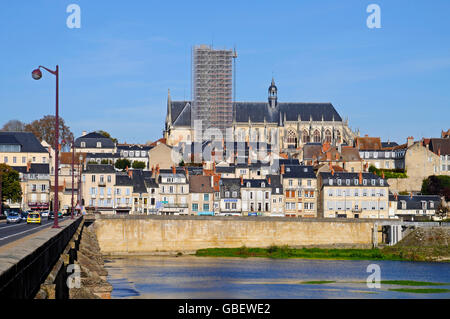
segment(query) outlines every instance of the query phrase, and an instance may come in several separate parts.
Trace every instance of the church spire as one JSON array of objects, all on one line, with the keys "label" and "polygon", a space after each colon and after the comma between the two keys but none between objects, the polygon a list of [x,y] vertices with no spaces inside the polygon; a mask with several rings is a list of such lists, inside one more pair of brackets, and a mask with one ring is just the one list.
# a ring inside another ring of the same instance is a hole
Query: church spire
[{"label": "church spire", "polygon": [[170,89],[168,89],[167,107],[166,124],[166,131],[171,124],[172,124],[171,111],[171,102]]},{"label": "church spire", "polygon": [[272,81],[270,87],[269,85],[268,93],[269,97],[268,95],[269,106],[274,109],[277,105],[277,88],[275,84],[274,78],[272,76]]}]

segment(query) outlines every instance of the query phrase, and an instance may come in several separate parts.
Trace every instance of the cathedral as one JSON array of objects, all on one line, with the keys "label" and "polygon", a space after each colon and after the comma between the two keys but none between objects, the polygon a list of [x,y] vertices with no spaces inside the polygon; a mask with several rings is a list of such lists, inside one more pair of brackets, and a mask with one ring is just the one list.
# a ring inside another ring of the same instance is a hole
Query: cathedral
[{"label": "cathedral", "polygon": [[[327,142],[335,146],[343,144],[351,145],[360,132],[353,132],[348,125],[348,120],[343,120],[331,103],[278,102],[277,89],[273,78],[268,90],[268,102],[233,102],[233,111],[232,132],[234,141],[253,141],[273,143],[276,137],[280,149],[295,149],[300,148],[307,143],[322,143]],[[167,111],[164,134],[168,145],[174,146],[181,142],[194,142],[194,128],[191,122],[191,101],[172,101],[169,90],[167,105]]]}]

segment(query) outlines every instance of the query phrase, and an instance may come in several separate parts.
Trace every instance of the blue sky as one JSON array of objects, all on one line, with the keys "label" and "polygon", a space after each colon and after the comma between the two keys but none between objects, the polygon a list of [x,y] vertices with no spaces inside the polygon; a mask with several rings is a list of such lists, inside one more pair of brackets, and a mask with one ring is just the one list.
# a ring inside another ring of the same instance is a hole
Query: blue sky
[{"label": "blue sky", "polygon": [[[236,48],[238,53],[236,98],[241,101],[265,101],[272,74],[277,84],[279,101],[312,102],[331,102],[353,129],[359,128],[361,133],[403,143],[407,136],[422,137],[439,137],[442,129],[450,129],[450,1],[378,1],[249,1],[139,1],[36,0],[32,1],[2,1],[0,5],[0,58],[2,69],[0,80],[0,125],[13,118],[28,122],[54,112],[54,77],[46,72],[40,81],[31,80],[31,71],[40,64],[52,68],[58,63],[60,67],[60,113],[77,137],[82,131],[105,130],[122,142],[142,143],[160,138],[165,121],[167,92],[169,87],[173,99],[190,99],[191,47],[197,44],[213,44],[215,48]],[[73,2],[81,7],[81,29],[68,29],[66,7]],[[381,29],[368,29],[366,7],[373,2],[381,7]]]}]

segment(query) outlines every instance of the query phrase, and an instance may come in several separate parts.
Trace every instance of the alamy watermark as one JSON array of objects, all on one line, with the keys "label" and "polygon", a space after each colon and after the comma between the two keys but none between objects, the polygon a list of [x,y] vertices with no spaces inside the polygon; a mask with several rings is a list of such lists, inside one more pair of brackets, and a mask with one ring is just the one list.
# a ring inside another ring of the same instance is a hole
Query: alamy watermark
[{"label": "alamy watermark", "polygon": [[66,23],[67,27],[71,29],[76,28],[81,28],[81,9],[79,5],[75,4],[71,4],[67,6],[66,11],[66,12],[71,14],[67,17]]},{"label": "alamy watermark", "polygon": [[371,4],[367,6],[366,11],[368,13],[372,13],[367,17],[366,24],[369,29],[380,28],[381,28],[381,9],[379,5],[377,4]]},{"label": "alamy watermark", "polygon": [[381,288],[381,269],[379,265],[377,264],[371,264],[367,266],[366,272],[371,274],[367,277],[366,283],[368,288],[373,289],[377,288],[377,289]]},{"label": "alamy watermark", "polygon": [[70,289],[77,288],[81,288],[81,269],[79,265],[75,264],[69,264],[67,268],[67,273],[70,274],[67,278],[66,283],[68,288]]}]

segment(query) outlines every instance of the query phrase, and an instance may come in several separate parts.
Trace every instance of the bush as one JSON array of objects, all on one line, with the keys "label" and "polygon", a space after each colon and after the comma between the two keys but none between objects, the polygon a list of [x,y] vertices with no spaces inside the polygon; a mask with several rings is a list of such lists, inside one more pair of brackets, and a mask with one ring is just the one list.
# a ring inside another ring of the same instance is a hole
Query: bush
[{"label": "bush", "polygon": [[384,177],[385,179],[394,178],[407,178],[407,175],[405,170],[397,169],[378,169],[373,165],[372,164],[369,168],[369,172],[373,173],[381,177],[383,174],[384,172]]},{"label": "bush", "polygon": [[124,159],[118,159],[115,164],[115,166],[117,169],[124,170],[127,168],[125,167],[131,167],[131,163],[128,159],[122,158]]},{"label": "bush", "polygon": [[132,168],[137,169],[145,169],[146,165],[145,162],[139,161],[133,161],[132,166]]}]

